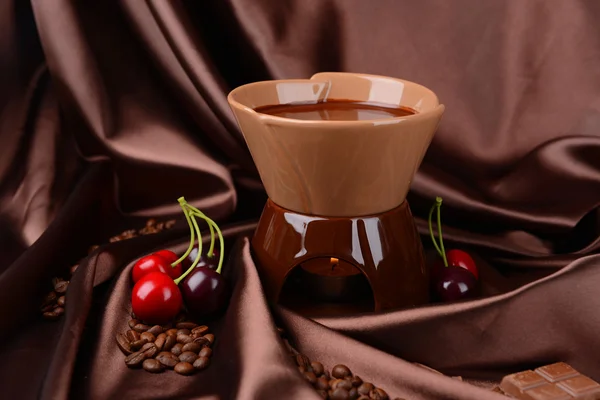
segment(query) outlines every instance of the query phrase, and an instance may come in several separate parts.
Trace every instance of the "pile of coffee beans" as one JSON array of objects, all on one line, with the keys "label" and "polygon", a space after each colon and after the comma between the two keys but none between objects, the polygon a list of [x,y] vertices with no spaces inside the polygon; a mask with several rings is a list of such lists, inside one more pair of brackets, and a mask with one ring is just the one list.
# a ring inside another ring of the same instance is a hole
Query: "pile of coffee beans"
[{"label": "pile of coffee beans", "polygon": [[109,242],[112,243],[133,238],[142,235],[148,235],[158,233],[166,229],[171,229],[175,224],[176,220],[171,220],[164,222],[158,222],[152,218],[147,220],[146,225],[142,228],[138,230],[132,229],[126,230],[117,235],[114,236],[109,239]]},{"label": "pile of coffee beans", "polygon": [[[315,389],[323,399],[338,400],[389,400],[390,398],[384,390],[368,382],[364,382],[359,376],[353,374],[347,366],[342,364],[335,365],[330,373],[320,362],[310,360],[307,356],[296,351],[285,337],[284,331],[280,328],[277,328],[291,356],[294,360],[299,371],[305,378]],[[393,400],[403,400],[405,399],[397,398]]]},{"label": "pile of coffee beans", "polygon": [[52,283],[54,289],[47,294],[42,304],[41,311],[44,318],[49,320],[53,320],[57,319],[64,314],[65,300],[65,296],[69,283],[69,281],[58,278],[53,278]]},{"label": "pile of coffee beans", "polygon": [[116,338],[118,346],[126,356],[125,363],[129,368],[141,368],[152,373],[158,373],[171,368],[177,373],[183,375],[191,375],[198,371],[205,369],[209,366],[212,354],[212,346],[215,340],[214,334],[210,333],[207,325],[199,325],[190,321],[183,315],[178,317],[175,324],[148,326],[133,318],[129,322],[129,329],[124,333],[117,333]]},{"label": "pile of coffee beans", "polygon": [[[50,320],[56,320],[65,313],[65,295],[70,281],[56,276],[52,281],[53,290],[48,293],[42,302],[41,311],[43,318]],[[152,218],[147,220],[146,225],[142,228],[138,230],[133,229],[127,230],[109,239],[109,243],[117,242],[123,240],[130,239],[139,235],[146,235],[158,233],[166,229],[171,229],[175,224],[176,220],[171,220],[164,222],[157,222]],[[80,261],[76,264],[70,268],[70,277],[72,277],[79,266]],[[88,248],[88,256],[99,248],[98,244]]]}]

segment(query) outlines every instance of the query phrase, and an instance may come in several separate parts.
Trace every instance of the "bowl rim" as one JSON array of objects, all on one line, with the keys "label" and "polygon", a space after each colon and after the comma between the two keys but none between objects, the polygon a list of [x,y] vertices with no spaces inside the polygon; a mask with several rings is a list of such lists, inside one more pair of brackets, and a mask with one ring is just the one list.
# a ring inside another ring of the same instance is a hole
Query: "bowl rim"
[{"label": "bowl rim", "polygon": [[[418,121],[436,117],[443,113],[445,106],[439,102],[438,96],[430,89],[420,84],[407,80],[386,76],[369,74],[345,72],[320,72],[313,75],[308,79],[289,79],[256,81],[239,86],[229,92],[227,99],[231,107],[260,119],[264,122],[284,126],[302,126],[339,127],[350,126],[354,127],[367,125],[371,126],[384,125],[399,123],[406,121]],[[339,121],[340,120],[304,120],[281,117],[259,112],[252,108],[239,102],[235,98],[238,93],[243,90],[253,86],[270,86],[279,83],[304,83],[319,82],[326,83],[325,75],[352,76],[366,78],[372,80],[383,80],[392,81],[419,88],[432,98],[434,102],[433,106],[428,110],[404,116],[375,119]]]}]

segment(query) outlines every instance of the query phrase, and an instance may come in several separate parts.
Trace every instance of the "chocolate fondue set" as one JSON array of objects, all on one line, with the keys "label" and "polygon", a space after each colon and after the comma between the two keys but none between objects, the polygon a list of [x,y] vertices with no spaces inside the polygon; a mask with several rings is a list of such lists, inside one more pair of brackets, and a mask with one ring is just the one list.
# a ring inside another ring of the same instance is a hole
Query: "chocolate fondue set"
[{"label": "chocolate fondue set", "polygon": [[268,299],[274,303],[286,301],[293,305],[310,298],[317,304],[345,304],[360,297],[359,306],[368,311],[381,311],[423,304],[428,301],[428,277],[422,245],[406,197],[410,185],[436,130],[444,110],[434,92],[416,83],[388,77],[349,73],[318,73],[309,79],[263,81],[240,86],[229,93],[228,100],[246,141],[269,197],[252,240],[252,252]]}]

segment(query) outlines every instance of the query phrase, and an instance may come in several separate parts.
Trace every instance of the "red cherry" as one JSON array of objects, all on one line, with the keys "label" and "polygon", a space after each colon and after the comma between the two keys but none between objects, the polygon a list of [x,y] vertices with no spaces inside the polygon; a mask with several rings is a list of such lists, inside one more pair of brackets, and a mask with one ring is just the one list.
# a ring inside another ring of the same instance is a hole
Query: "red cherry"
[{"label": "red cherry", "polygon": [[182,273],[182,264],[180,263],[173,267],[171,266],[174,262],[178,260],[179,258],[176,253],[172,251],[164,249],[165,250],[160,250],[152,254],[160,256],[166,260],[170,267],[167,269],[169,276],[174,279],[178,278]]},{"label": "red cherry", "polygon": [[158,272],[150,272],[139,280],[135,285],[132,291],[131,304],[132,302],[132,310],[136,317],[145,322],[151,324],[164,324],[175,318],[181,309],[183,304],[181,293],[178,287],[170,276],[164,273]]},{"label": "red cherry", "polygon": [[230,293],[228,283],[221,274],[208,267],[195,267],[193,271],[182,281],[180,285],[187,309],[193,316],[210,318],[217,316],[226,308]]},{"label": "red cherry", "polygon": [[446,302],[456,301],[474,297],[477,293],[478,286],[475,277],[467,269],[450,265],[449,267],[444,267],[437,279],[432,288],[436,298],[441,301]]},{"label": "red cherry", "polygon": [[[207,267],[211,269],[216,270],[219,264],[220,254],[218,249],[214,249],[211,258],[206,254],[202,254],[196,268],[203,267]],[[191,267],[197,256],[198,252],[198,248],[194,248],[183,262],[184,266],[186,270]]]},{"label": "red cherry", "polygon": [[467,270],[472,273],[477,280],[479,278],[478,274],[478,270],[474,261],[469,254],[461,250],[454,249],[446,252],[446,256],[447,260],[449,266],[454,266],[463,268]]},{"label": "red cherry", "polygon": [[152,254],[141,258],[135,263],[132,272],[132,278],[134,283],[138,282],[141,278],[148,274],[152,272],[158,272],[162,273],[167,274],[169,273],[170,265],[164,258],[158,255]]}]

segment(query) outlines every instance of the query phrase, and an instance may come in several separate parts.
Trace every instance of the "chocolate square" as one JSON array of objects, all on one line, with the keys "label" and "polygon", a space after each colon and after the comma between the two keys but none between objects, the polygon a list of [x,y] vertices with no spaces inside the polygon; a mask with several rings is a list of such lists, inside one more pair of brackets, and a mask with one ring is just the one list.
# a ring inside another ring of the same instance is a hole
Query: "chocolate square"
[{"label": "chocolate square", "polygon": [[510,395],[518,398],[523,392],[533,388],[547,383],[545,379],[533,371],[528,370],[505,376],[502,380],[500,386],[503,391]]},{"label": "chocolate square", "polygon": [[546,384],[536,387],[527,391],[526,393],[529,397],[528,398],[532,400],[568,400],[572,399],[572,397],[554,384],[550,383],[546,383]]},{"label": "chocolate square", "polygon": [[577,371],[569,365],[563,362],[559,362],[553,364],[544,366],[536,369],[535,371],[551,382],[555,382],[574,377],[580,374]]},{"label": "chocolate square", "polygon": [[562,389],[574,397],[583,399],[590,400],[600,399],[600,385],[596,382],[589,378],[585,376],[580,375],[573,378],[571,378],[558,382],[557,385]]}]

